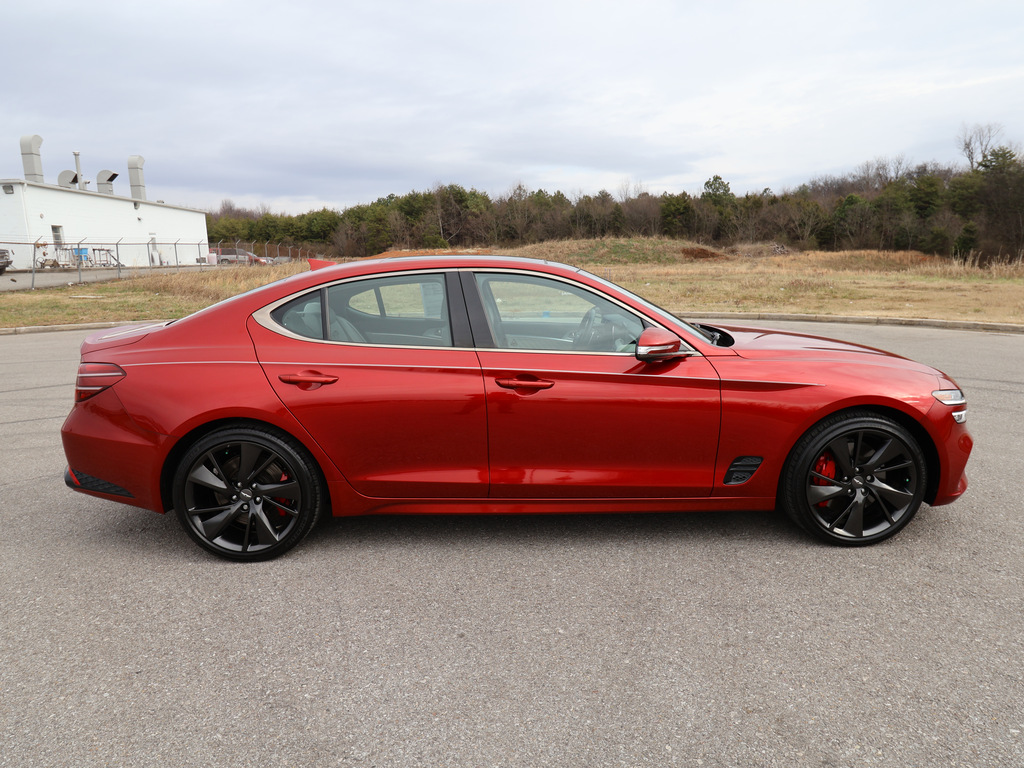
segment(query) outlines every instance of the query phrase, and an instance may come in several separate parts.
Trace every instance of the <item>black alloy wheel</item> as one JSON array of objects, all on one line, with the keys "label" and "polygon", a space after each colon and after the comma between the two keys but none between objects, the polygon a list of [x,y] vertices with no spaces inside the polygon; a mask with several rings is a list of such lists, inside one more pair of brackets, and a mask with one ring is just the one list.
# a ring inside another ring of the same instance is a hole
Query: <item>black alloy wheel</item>
[{"label": "black alloy wheel", "polygon": [[278,556],[296,545],[316,523],[324,497],[320,474],[305,449],[289,437],[264,428],[240,426],[216,431],[200,439],[182,458],[174,478],[173,495],[175,510],[184,529],[201,547],[228,559],[244,561],[264,560]]},{"label": "black alloy wheel", "polygon": [[781,506],[793,520],[810,533],[833,544],[860,545],[881,541],[895,534],[911,520],[922,504],[927,481],[927,465],[922,451],[916,440],[903,426],[888,418],[868,412],[854,412],[835,416],[821,422],[804,435],[794,448],[784,469],[781,486]]}]

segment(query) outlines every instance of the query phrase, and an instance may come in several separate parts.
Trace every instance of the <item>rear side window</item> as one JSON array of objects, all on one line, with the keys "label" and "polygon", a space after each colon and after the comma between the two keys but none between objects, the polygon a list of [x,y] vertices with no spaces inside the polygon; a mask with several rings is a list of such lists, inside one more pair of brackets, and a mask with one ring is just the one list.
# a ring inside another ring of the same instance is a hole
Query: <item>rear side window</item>
[{"label": "rear side window", "polygon": [[406,274],[342,282],[302,294],[273,309],[270,313],[270,320],[291,334],[312,340],[380,346],[405,346],[420,347],[453,346],[451,323],[448,309],[445,276],[440,273]]},{"label": "rear side window", "polygon": [[272,319],[286,329],[298,335],[312,339],[323,340],[324,336],[321,291],[316,291],[299,297],[275,309],[271,314]]},{"label": "rear side window", "polygon": [[326,291],[330,340],[365,343],[383,346],[452,346],[452,333],[446,297],[446,278],[442,273],[428,273],[395,275],[354,281],[332,285]]},{"label": "rear side window", "polygon": [[[351,309],[358,313],[379,317],[402,318],[427,318],[439,320],[445,319],[445,299],[444,278],[440,275],[411,277],[403,276],[366,281],[358,286],[362,289],[342,300]],[[334,304],[334,291],[342,297],[351,291],[351,287],[344,285],[332,290],[332,307]]]}]

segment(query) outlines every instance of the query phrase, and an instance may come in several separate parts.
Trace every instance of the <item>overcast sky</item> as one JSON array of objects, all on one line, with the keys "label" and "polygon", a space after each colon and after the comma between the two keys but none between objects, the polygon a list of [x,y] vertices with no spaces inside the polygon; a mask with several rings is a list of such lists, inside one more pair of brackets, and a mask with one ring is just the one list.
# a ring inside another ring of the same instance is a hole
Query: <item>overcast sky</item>
[{"label": "overcast sky", "polygon": [[845,174],[873,158],[904,156],[909,162],[962,162],[955,140],[963,125],[1000,124],[1007,142],[1024,142],[1024,3],[866,0],[855,2],[671,2],[667,0],[519,0],[499,3],[470,0],[155,0],[151,2],[4,0],[0,5],[3,63],[0,79],[0,178],[23,178],[19,138],[38,133],[46,182],[74,166],[73,151],[79,151],[87,180],[104,168],[120,173],[114,192],[128,196],[127,156],[143,155],[148,198],[204,209],[218,208],[223,199],[284,214],[347,206],[452,182],[499,196],[517,185],[575,194],[637,190],[699,193],[710,176],[721,175],[736,193],[793,188],[817,176]]}]

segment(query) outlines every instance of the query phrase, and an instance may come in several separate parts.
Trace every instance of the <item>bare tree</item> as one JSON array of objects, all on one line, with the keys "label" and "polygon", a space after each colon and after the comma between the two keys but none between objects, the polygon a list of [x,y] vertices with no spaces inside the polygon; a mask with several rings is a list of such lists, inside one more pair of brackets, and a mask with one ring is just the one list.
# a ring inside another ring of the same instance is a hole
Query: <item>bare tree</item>
[{"label": "bare tree", "polygon": [[632,180],[628,178],[624,178],[620,183],[618,187],[617,202],[624,204],[632,199],[648,193],[647,189],[642,180]]},{"label": "bare tree", "polygon": [[618,187],[616,199],[620,204],[626,202],[630,199],[633,186],[631,180],[627,178],[623,178]]},{"label": "bare tree", "polygon": [[256,220],[265,214],[270,213],[269,206],[263,204],[257,209],[250,209],[239,206],[229,199],[226,199],[221,202],[219,210],[213,213],[214,218],[224,218],[237,219]]},{"label": "bare tree", "polygon": [[958,147],[968,163],[970,170],[975,170],[987,153],[991,150],[1002,134],[1003,130],[1001,125],[993,123],[986,124],[976,124],[972,127],[963,124],[956,140]]},{"label": "bare tree", "polygon": [[893,158],[878,157],[859,166],[852,178],[858,185],[862,194],[874,195],[878,193],[891,183],[905,177],[908,171],[908,164],[904,155],[900,154]]},{"label": "bare tree", "polygon": [[621,202],[628,234],[635,235],[653,237],[661,235],[661,208],[659,199],[644,191]]},{"label": "bare tree", "polygon": [[410,228],[407,220],[397,208],[390,208],[387,213],[387,224],[394,241],[393,245],[403,248],[411,248],[410,232]]},{"label": "bare tree", "polygon": [[510,237],[516,242],[521,244],[529,241],[530,230],[535,220],[534,212],[530,204],[531,193],[523,183],[519,182],[516,186],[511,189],[504,198],[499,198],[499,206]]}]

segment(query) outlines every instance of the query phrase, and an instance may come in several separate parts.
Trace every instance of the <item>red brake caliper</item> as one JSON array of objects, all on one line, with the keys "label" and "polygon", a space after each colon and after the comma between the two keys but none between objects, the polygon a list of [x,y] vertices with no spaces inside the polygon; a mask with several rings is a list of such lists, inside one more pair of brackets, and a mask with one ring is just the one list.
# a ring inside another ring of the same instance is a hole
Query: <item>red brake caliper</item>
[{"label": "red brake caliper", "polygon": [[[288,479],[287,473],[282,472],[280,482],[283,483]],[[278,512],[281,517],[287,515],[283,508],[279,508]],[[276,499],[277,502],[283,506],[287,501],[286,499]]]},{"label": "red brake caliper", "polygon": [[[814,472],[828,478],[835,479],[837,469],[836,462],[830,452],[824,452],[817,460],[814,468]],[[812,477],[811,484],[822,486],[830,484],[827,481],[819,477]],[[824,508],[828,506],[829,501],[821,501],[816,506],[820,508]]]}]

